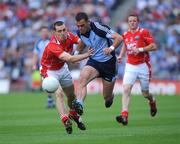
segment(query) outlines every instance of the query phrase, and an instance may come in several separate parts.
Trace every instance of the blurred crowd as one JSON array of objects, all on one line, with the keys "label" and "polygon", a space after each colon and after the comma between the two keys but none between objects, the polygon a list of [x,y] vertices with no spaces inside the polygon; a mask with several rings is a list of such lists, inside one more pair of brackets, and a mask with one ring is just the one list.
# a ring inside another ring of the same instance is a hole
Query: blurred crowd
[{"label": "blurred crowd", "polygon": [[[76,13],[82,11],[86,11],[92,20],[100,21],[108,25],[110,24],[111,18],[118,5],[122,3],[117,0],[0,0],[0,11],[1,9],[0,18],[0,78],[9,78],[13,81],[19,80],[30,81],[32,70],[32,55],[34,44],[37,40],[39,36],[39,30],[41,26],[45,25],[50,27],[50,24],[57,20],[63,20],[72,32],[76,31],[75,21],[74,18]],[[152,54],[153,72],[154,78],[161,79],[180,80],[180,36],[180,24],[179,26],[180,18],[180,5],[178,0],[138,0],[134,8],[140,16],[142,26],[150,29],[157,42],[158,47],[158,51]],[[127,29],[126,19],[117,23],[114,29],[121,34]],[[121,64],[119,68],[119,78],[122,78],[123,68],[123,64]]]},{"label": "blurred crowd", "polygon": [[61,20],[65,22],[67,26],[72,32],[76,32],[75,19],[75,14],[81,11],[85,11],[90,15],[91,19],[101,21],[108,24],[110,21],[110,13],[116,6],[116,0],[2,0],[0,3],[0,11],[1,9],[0,18],[0,64],[0,78],[10,78],[12,82],[17,80],[21,80],[30,81],[31,77],[32,69],[32,54],[35,42],[39,39],[39,30],[43,25],[51,27],[52,23],[58,20]]}]

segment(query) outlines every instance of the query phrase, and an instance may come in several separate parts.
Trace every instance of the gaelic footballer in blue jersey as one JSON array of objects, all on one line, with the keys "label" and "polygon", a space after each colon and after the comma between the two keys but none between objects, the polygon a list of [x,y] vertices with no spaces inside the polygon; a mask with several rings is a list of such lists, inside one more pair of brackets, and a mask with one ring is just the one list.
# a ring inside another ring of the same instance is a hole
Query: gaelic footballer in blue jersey
[{"label": "gaelic footballer in blue jersey", "polygon": [[102,79],[103,89],[103,95],[105,102],[105,107],[108,108],[112,105],[114,96],[113,91],[117,73],[117,61],[115,55],[115,51],[114,51],[120,44],[122,40],[122,36],[115,32],[109,27],[105,25],[101,24],[97,22],[93,22],[89,21],[89,19],[86,13],[82,12],[81,12],[76,15],[75,20],[76,18],[76,24],[78,28],[78,32],[77,33],[82,41],[78,46],[77,50],[78,49],[80,53],[86,46],[94,49],[94,52],[87,62],[87,63],[83,68],[80,74],[79,85],[78,84],[77,95],[77,100],[73,102],[73,105],[77,112],[81,115],[82,115],[83,111],[83,106],[87,91],[86,87],[89,82],[98,77]]}]

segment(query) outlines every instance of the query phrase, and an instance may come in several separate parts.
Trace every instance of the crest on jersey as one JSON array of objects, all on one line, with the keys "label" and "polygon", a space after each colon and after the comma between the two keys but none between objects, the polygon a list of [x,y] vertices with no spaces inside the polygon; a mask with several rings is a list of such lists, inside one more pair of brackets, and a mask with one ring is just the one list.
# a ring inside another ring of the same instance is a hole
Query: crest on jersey
[{"label": "crest on jersey", "polygon": [[139,40],[141,38],[139,36],[135,36],[135,40]]}]

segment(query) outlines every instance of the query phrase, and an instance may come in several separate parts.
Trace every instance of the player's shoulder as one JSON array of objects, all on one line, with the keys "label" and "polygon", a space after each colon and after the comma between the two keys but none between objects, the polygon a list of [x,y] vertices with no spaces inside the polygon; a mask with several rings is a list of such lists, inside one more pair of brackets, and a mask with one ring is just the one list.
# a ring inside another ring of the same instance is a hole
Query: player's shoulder
[{"label": "player's shoulder", "polygon": [[75,35],[71,32],[67,32],[67,33],[69,36],[73,36]]},{"label": "player's shoulder", "polygon": [[131,35],[131,34],[129,30],[122,33],[122,35],[123,37],[127,37]]},{"label": "player's shoulder", "polygon": [[35,41],[35,45],[37,45],[43,41],[41,40],[43,39],[39,38]]},{"label": "player's shoulder", "polygon": [[54,41],[50,41],[46,47],[46,49],[52,49],[58,47],[58,44]]},{"label": "player's shoulder", "polygon": [[149,33],[149,29],[145,28],[139,28],[139,31],[142,33]]}]

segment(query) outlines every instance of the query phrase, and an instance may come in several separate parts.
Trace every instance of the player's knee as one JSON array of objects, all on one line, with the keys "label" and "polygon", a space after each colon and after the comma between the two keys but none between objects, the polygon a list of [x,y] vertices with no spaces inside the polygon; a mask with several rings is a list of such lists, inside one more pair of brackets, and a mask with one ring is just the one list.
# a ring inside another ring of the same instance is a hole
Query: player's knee
[{"label": "player's knee", "polygon": [[128,87],[124,87],[123,92],[125,95],[129,95],[131,91],[132,90]]},{"label": "player's knee", "polygon": [[142,95],[146,98],[150,97],[149,91],[142,91]]},{"label": "player's knee", "polygon": [[79,81],[79,85],[82,87],[86,86],[88,79],[85,77],[80,77]]},{"label": "player's knee", "polygon": [[56,98],[61,98],[62,99],[64,95],[63,93],[64,92],[58,89],[55,94]]}]

